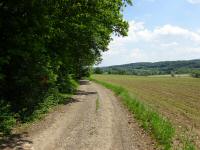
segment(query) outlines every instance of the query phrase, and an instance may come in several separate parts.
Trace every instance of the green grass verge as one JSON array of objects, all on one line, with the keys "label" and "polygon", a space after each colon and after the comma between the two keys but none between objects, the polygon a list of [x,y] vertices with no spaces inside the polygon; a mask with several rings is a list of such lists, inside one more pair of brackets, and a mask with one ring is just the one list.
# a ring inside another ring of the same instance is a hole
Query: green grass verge
[{"label": "green grass verge", "polygon": [[[116,95],[120,97],[122,101],[127,107],[129,110],[134,116],[141,124],[141,125],[144,129],[152,134],[156,140],[157,140],[158,144],[162,146],[164,150],[167,150],[172,149],[173,141],[174,135],[175,137],[175,129],[171,123],[167,118],[165,118],[148,106],[144,104],[140,101],[138,100],[134,97],[129,94],[128,90],[120,86],[101,81],[92,78],[90,79],[94,81],[113,91]],[[182,146],[177,149],[188,150],[194,150],[196,149],[193,143],[187,137],[184,139],[182,139],[181,144]]]},{"label": "green grass verge", "polygon": [[171,149],[172,144],[172,140],[174,136],[175,132],[175,130],[171,123],[166,119],[145,105],[141,102],[131,96],[130,95],[127,90],[122,87],[93,79],[92,80],[106,87],[107,88],[112,90],[115,94],[121,98],[123,102],[134,115],[135,118],[140,121],[141,124],[144,129],[152,133],[152,134],[161,146],[162,146],[167,150]]}]

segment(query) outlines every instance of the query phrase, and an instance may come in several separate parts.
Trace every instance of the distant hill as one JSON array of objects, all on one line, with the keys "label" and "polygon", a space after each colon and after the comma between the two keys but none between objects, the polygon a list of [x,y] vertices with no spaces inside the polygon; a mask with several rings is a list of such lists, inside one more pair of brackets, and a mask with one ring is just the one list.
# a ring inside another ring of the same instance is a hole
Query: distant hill
[{"label": "distant hill", "polygon": [[190,73],[195,70],[200,70],[200,59],[197,59],[195,60],[174,61],[167,61],[157,62],[153,63],[149,62],[133,63],[121,65],[112,66],[96,68],[101,70],[101,72],[111,74],[124,74],[143,75],[154,75],[175,73],[178,74],[185,74]]}]

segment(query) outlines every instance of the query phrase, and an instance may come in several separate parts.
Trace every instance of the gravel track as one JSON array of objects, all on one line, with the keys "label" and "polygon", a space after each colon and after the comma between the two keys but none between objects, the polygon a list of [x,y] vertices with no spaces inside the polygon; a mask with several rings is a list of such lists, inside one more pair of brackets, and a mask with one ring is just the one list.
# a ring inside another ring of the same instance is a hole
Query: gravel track
[{"label": "gravel track", "polygon": [[[87,81],[81,81],[81,85],[78,92],[73,98],[70,103],[59,107],[53,112],[47,115],[44,119],[33,125],[28,129],[26,135],[20,136],[21,140],[17,139],[13,140],[14,142],[7,143],[1,148],[6,150],[13,149],[41,150],[151,150],[155,149],[154,145],[155,145],[154,141],[139,127],[137,123],[133,118],[131,114],[127,111],[118,99],[114,95],[111,91],[95,83]],[[97,100],[99,104],[99,107],[97,107]]]}]

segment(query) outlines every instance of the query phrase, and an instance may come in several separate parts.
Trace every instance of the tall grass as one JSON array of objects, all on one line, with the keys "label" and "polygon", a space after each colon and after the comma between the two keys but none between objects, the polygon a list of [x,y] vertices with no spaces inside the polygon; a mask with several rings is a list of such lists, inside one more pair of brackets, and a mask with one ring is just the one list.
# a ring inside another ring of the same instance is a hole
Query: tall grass
[{"label": "tall grass", "polygon": [[109,89],[110,89],[117,95],[121,98],[123,102],[134,115],[134,116],[141,124],[143,128],[151,133],[153,133],[152,134],[161,146],[163,146],[164,149],[167,150],[171,149],[172,145],[172,141],[175,133],[175,130],[171,123],[166,119],[160,115],[156,112],[151,109],[147,106],[142,103],[135,98],[131,96],[130,95],[127,90],[122,87],[93,79],[92,80],[104,86]]}]

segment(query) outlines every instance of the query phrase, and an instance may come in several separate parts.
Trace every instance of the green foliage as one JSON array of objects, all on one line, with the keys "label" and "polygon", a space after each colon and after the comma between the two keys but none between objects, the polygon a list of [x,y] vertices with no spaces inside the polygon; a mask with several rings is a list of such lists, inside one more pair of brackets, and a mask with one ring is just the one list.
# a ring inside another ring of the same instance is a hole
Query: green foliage
[{"label": "green foliage", "polygon": [[192,77],[196,78],[200,78],[200,70],[196,70],[192,72],[191,75]]},{"label": "green foliage", "polygon": [[[58,103],[56,93],[73,93],[77,87],[76,80],[90,75],[90,68],[101,60],[101,53],[108,50],[108,45],[111,40],[111,35],[115,34],[119,36],[127,36],[128,24],[123,18],[122,11],[127,5],[131,4],[131,0],[103,0],[99,1],[93,0],[83,0],[81,1],[67,0],[56,1],[52,0],[27,0],[29,1],[19,0],[15,1],[11,0],[4,0],[0,2],[0,99],[4,99],[5,102],[10,104],[9,108],[12,113],[17,114],[17,120],[22,122],[30,120],[31,116],[37,116],[46,112],[50,106]],[[7,124],[13,124],[12,118],[9,118]]]},{"label": "green foliage", "polygon": [[10,105],[5,102],[6,101],[0,100],[0,121],[1,119],[0,124],[0,132],[4,133],[5,134],[9,134],[11,130],[11,129],[14,125],[16,122],[15,118],[14,118],[12,113],[10,111]]},{"label": "green foliage", "polygon": [[183,150],[196,150],[196,149],[193,143],[192,142],[187,140],[188,141],[185,141],[183,146]]},{"label": "green foliage", "polygon": [[37,119],[41,119],[45,113],[46,114],[53,106],[57,106],[56,105],[65,103],[70,100],[71,95],[69,94],[64,94],[58,93],[60,92],[56,89],[50,89],[49,91],[44,98],[43,102],[39,103],[39,104],[34,110],[33,114],[31,116],[27,116],[26,120],[24,121],[33,121]]},{"label": "green foliage", "polygon": [[96,74],[103,74],[103,70],[102,72],[101,68],[97,67],[98,68],[94,68],[93,73]]},{"label": "green foliage", "polygon": [[183,132],[184,133],[180,135],[181,144],[182,145],[178,146],[182,148],[182,150],[196,150],[196,147],[195,147],[193,142],[194,138],[194,134],[192,137],[192,134],[191,136],[192,130],[189,131],[187,130]]},{"label": "green foliage", "polygon": [[59,86],[59,91],[62,93],[74,93],[76,90],[78,86],[78,83],[73,79],[71,75],[67,75],[65,78],[61,78],[61,81],[60,79],[58,86],[59,84],[58,88]]},{"label": "green foliage", "polygon": [[147,106],[142,103],[130,95],[127,90],[122,87],[116,86],[118,85],[113,85],[105,82],[92,79],[93,80],[98,83],[99,83],[115,92],[115,94],[122,98],[123,102],[134,115],[136,119],[138,119],[141,123],[141,124],[147,131],[151,132],[159,143],[160,144],[164,146],[164,149],[169,150],[171,147],[173,137],[175,133],[174,127],[172,125],[169,121],[161,116],[156,112],[151,109]]}]

